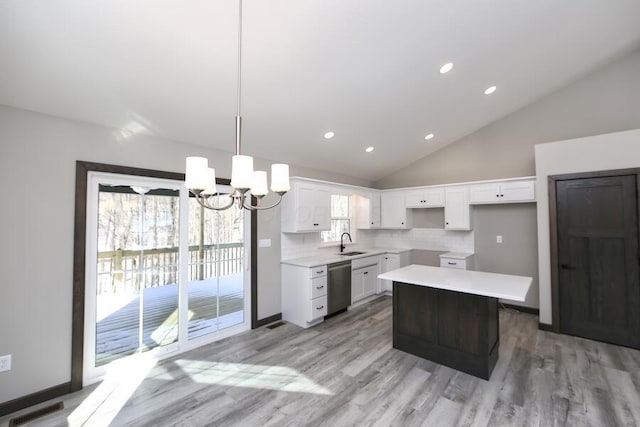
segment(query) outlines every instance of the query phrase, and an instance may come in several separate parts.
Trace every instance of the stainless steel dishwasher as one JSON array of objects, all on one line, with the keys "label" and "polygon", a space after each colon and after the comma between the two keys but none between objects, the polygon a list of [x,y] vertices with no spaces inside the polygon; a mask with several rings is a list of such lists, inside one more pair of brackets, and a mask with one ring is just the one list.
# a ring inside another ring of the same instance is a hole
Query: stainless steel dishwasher
[{"label": "stainless steel dishwasher", "polygon": [[328,265],[328,285],[327,296],[328,306],[327,317],[345,311],[351,303],[351,261],[346,261]]}]

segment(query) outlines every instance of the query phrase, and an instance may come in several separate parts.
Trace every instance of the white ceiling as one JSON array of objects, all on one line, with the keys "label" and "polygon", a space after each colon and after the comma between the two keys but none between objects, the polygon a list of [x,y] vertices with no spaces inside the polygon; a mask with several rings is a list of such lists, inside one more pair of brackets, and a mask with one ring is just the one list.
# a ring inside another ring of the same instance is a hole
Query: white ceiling
[{"label": "white ceiling", "polygon": [[[244,0],[243,146],[245,154],[341,173],[368,180],[377,180],[521,107],[640,46],[640,0],[269,0]],[[174,140],[234,151],[237,1],[233,0],[98,0],[1,0],[0,5],[0,104],[137,132],[145,132]],[[444,76],[439,73],[440,66],[452,60],[455,69]],[[494,83],[499,88],[492,96],[484,96],[483,90]],[[337,134],[329,143],[322,136],[329,129]],[[432,131],[437,137],[425,143],[424,136]],[[370,155],[363,151],[368,145],[376,148]]]}]

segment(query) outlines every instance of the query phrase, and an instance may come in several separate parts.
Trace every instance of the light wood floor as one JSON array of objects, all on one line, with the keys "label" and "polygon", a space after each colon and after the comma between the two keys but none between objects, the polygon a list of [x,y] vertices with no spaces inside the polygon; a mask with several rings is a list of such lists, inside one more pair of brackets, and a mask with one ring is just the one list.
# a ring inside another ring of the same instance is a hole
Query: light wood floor
[{"label": "light wood floor", "polygon": [[537,330],[537,316],[509,311],[500,312],[501,339],[500,360],[488,382],[393,349],[391,345],[391,298],[384,297],[331,319],[320,326],[305,330],[288,324],[272,330],[261,328],[161,362],[129,390],[123,387],[105,391],[96,386],[65,398],[65,409],[31,424],[46,426],[70,425],[183,426],[358,426],[362,425],[393,426],[553,426],[629,426],[640,425],[640,351]]}]

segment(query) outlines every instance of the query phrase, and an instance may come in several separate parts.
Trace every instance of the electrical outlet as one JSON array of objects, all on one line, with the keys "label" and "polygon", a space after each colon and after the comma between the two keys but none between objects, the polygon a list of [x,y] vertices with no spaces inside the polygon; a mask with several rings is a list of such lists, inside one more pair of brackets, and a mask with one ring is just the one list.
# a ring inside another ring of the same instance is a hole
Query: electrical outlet
[{"label": "electrical outlet", "polygon": [[11,370],[11,355],[7,355],[3,356],[0,356],[0,372],[3,372]]},{"label": "electrical outlet", "polygon": [[496,238],[496,243],[503,243],[503,240],[502,235],[497,235]]}]

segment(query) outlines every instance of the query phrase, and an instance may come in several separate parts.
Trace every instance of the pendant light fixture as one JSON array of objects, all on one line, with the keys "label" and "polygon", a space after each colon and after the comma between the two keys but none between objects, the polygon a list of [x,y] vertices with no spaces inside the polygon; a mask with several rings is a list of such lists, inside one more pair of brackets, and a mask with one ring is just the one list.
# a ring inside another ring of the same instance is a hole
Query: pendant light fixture
[{"label": "pendant light fixture", "polygon": [[[279,196],[278,201],[270,206],[260,206],[260,200],[268,194],[267,175],[266,171],[253,171],[253,157],[241,153],[242,122],[241,111],[242,45],[242,0],[239,1],[238,40],[237,108],[235,124],[236,129],[236,153],[232,158],[231,190],[228,204],[221,206],[215,206],[217,192],[215,178],[215,169],[208,167],[208,160],[203,157],[187,157],[185,186],[194,194],[196,199],[201,206],[214,210],[223,210],[231,208],[236,203],[240,209],[263,210],[273,208],[280,203],[284,194],[290,189],[289,174],[289,166],[285,164],[273,164],[271,168],[271,190]],[[252,206],[250,194],[257,198],[257,204]]]}]

